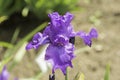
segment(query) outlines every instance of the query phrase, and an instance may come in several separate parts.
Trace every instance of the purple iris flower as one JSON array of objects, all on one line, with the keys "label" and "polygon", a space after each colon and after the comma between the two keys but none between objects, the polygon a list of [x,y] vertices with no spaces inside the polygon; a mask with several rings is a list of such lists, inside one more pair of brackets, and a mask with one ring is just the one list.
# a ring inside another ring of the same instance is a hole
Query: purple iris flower
[{"label": "purple iris flower", "polygon": [[8,80],[9,76],[9,72],[7,71],[6,66],[4,66],[2,72],[0,74],[0,80]]},{"label": "purple iris flower", "polygon": [[72,67],[72,61],[71,63],[72,59],[76,56],[73,54],[74,50],[74,44],[70,43],[70,38],[73,37],[78,36],[83,39],[84,43],[89,46],[91,46],[92,42],[91,38],[97,38],[98,35],[96,29],[92,28],[89,34],[88,32],[88,34],[82,31],[78,32],[74,32],[73,28],[71,24],[72,18],[73,20],[73,15],[68,12],[64,15],[62,16],[58,14],[60,13],[55,12],[53,13],[48,15],[51,21],[51,22],[48,23],[48,25],[43,32],[43,33],[38,32],[38,33],[35,34],[31,42],[27,44],[26,49],[28,50],[32,48],[36,49],[40,47],[40,46],[48,43],[49,45],[46,50],[45,59],[45,60],[49,61],[53,65],[52,72],[54,73],[56,69],[61,69],[65,76],[66,72],[66,68],[69,66]]},{"label": "purple iris flower", "polygon": [[[6,66],[4,66],[1,73],[0,74],[0,80],[9,80],[9,73],[6,68]],[[16,80],[18,80],[18,78],[13,79]]]}]

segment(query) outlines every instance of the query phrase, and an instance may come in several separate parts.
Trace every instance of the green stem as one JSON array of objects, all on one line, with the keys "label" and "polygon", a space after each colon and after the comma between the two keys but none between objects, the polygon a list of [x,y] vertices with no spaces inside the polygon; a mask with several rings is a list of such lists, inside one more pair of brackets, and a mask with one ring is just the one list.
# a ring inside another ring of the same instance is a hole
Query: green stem
[{"label": "green stem", "polygon": [[68,69],[66,67],[66,71],[65,80],[68,80]]}]

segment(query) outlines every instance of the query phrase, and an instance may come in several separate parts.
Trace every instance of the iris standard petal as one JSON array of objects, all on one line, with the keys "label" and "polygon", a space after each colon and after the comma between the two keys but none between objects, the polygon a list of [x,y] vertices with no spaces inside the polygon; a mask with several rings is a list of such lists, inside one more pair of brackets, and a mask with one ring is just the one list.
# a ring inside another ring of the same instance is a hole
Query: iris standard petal
[{"label": "iris standard petal", "polygon": [[61,20],[65,22],[63,23],[67,26],[70,24],[74,16],[70,13],[68,12],[63,16],[63,20]]},{"label": "iris standard petal", "polygon": [[60,21],[59,23],[60,17],[60,16],[58,12],[53,12],[55,13],[48,14],[48,18],[49,17],[51,21],[52,29],[56,30],[53,28],[57,28],[57,26],[60,26]]},{"label": "iris standard petal", "polygon": [[73,19],[73,15],[68,12],[64,15],[63,16],[58,14],[59,13],[55,12],[48,15],[49,16],[51,20],[51,21],[48,25],[46,30],[45,28],[45,32],[49,33],[47,32],[49,29],[50,34],[52,31],[52,35],[55,34],[53,35],[62,34],[68,36],[72,35],[71,36],[71,38],[74,34],[73,35],[74,32],[72,27],[73,27],[71,24],[71,20]]}]

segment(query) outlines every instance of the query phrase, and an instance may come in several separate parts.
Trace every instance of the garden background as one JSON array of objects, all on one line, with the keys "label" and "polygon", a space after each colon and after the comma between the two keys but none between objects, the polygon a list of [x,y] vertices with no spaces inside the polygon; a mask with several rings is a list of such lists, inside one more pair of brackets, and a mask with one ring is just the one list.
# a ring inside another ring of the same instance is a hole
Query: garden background
[{"label": "garden background", "polygon": [[[76,37],[75,45],[76,47],[75,53],[77,54],[75,59],[73,59],[73,69],[69,68],[69,80],[73,80],[77,73],[83,73],[85,77],[85,80],[104,80],[105,71],[106,69],[106,65],[109,64],[110,66],[110,80],[120,80],[120,44],[120,35],[119,37],[120,31],[120,0],[62,0],[9,0],[0,0],[0,67],[1,65],[0,70],[4,64],[6,64],[9,72],[10,72],[10,80],[11,80],[15,77],[17,77],[21,80],[30,80],[30,78],[36,80],[36,79],[41,80],[48,80],[49,74],[51,74],[51,69],[49,69],[46,73],[42,74],[39,74],[41,71],[38,65],[35,61],[36,58],[41,51],[39,50],[33,50],[27,51],[26,52],[25,47],[28,41],[30,41],[32,37],[36,32],[41,31],[41,33],[49,19],[47,15],[47,14],[56,11],[58,11],[61,15],[67,13],[65,12],[70,12],[74,14],[74,18],[72,22],[73,25],[76,32],[77,31],[82,30],[87,32],[91,29],[90,28],[94,27],[98,30],[99,36],[97,40],[93,40],[93,44],[92,47],[86,47],[82,42],[82,40]],[[58,70],[54,73],[56,73],[56,80],[64,80],[64,76],[60,70]]]}]

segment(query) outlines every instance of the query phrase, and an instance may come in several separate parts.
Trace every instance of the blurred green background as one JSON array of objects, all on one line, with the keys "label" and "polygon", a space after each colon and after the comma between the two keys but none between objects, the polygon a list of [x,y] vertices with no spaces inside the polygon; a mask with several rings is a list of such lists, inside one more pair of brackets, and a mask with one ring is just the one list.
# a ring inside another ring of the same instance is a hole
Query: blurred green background
[{"label": "blurred green background", "polygon": [[6,16],[8,17],[15,13],[21,13],[23,17],[24,16],[28,16],[28,15],[30,12],[34,14],[36,16],[41,20],[46,20],[48,19],[47,15],[48,13],[56,11],[60,13],[61,14],[63,14],[67,12],[67,11],[74,10],[76,7],[77,9],[77,4],[75,4],[79,1],[77,0],[62,0],[64,1],[60,0],[0,0],[0,16],[3,17],[1,16]]}]

